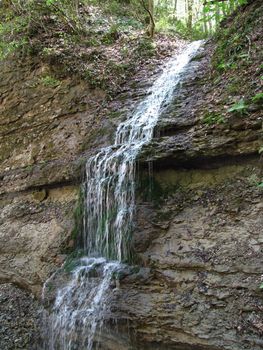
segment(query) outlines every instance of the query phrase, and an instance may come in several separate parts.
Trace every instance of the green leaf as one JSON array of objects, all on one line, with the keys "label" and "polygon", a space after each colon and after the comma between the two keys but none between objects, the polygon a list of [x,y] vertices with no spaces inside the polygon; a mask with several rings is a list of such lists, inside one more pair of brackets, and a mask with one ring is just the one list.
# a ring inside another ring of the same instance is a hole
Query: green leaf
[{"label": "green leaf", "polygon": [[263,188],[263,182],[262,182],[258,184],[257,187]]},{"label": "green leaf", "polygon": [[246,112],[248,106],[246,105],[244,100],[242,98],[240,101],[236,102],[233,106],[228,109],[228,112],[235,113],[242,113]]},{"label": "green leaf", "polygon": [[261,289],[263,289],[263,283],[258,287]]},{"label": "green leaf", "polygon": [[46,5],[50,6],[51,5],[57,1],[55,0],[46,0]]},{"label": "green leaf", "polygon": [[259,102],[263,101],[263,92],[256,94],[253,98],[252,96],[252,101],[255,102]]}]

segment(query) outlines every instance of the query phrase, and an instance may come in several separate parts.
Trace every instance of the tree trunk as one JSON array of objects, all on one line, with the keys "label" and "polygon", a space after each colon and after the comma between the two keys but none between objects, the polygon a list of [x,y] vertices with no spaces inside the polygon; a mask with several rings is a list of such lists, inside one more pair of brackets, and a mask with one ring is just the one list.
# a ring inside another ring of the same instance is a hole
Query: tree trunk
[{"label": "tree trunk", "polygon": [[187,25],[189,33],[193,32],[192,31],[193,23],[193,0],[188,0],[188,20]]},{"label": "tree trunk", "polygon": [[218,27],[220,20],[220,8],[217,2],[215,5],[216,9],[215,7],[215,13],[216,27]]},{"label": "tree trunk", "polygon": [[150,21],[148,31],[151,38],[153,38],[155,32],[155,28],[154,11],[154,0],[148,0],[148,4],[149,18]]},{"label": "tree trunk", "polygon": [[208,34],[208,27],[207,18],[207,14],[205,10],[205,5],[203,5],[203,22],[205,35],[207,38]]}]

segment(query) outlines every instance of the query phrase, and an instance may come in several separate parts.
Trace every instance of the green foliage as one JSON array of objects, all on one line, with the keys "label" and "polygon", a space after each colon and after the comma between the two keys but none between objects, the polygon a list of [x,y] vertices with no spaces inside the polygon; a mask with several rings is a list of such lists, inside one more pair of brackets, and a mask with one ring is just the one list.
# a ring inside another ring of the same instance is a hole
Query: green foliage
[{"label": "green foliage", "polygon": [[156,20],[156,31],[163,32],[177,33],[185,38],[198,39],[202,39],[211,35],[216,29],[220,21],[230,14],[239,6],[243,5],[248,1],[244,0],[237,0],[213,1],[209,1],[205,2],[201,0],[197,1],[177,1],[177,7],[175,7],[174,0],[168,0],[162,1],[155,2],[156,6],[155,12]]},{"label": "green foliage", "polygon": [[221,70],[224,71],[230,69],[235,69],[237,68],[237,64],[236,63],[232,63],[226,62],[228,63],[222,62],[220,62],[217,66],[216,68],[221,71]]},{"label": "green foliage", "polygon": [[257,93],[256,95],[252,97],[252,102],[257,103],[262,103],[263,101],[263,93],[261,92],[262,93]]},{"label": "green foliage", "polygon": [[155,44],[151,39],[147,38],[142,38],[139,42],[137,47],[137,51],[140,56],[145,57],[152,57],[154,54],[156,49],[156,45]]},{"label": "green foliage", "polygon": [[102,89],[106,88],[106,82],[103,77],[100,77],[95,70],[88,68],[83,72],[83,78],[89,83],[90,87],[94,89],[97,88],[102,88]]},{"label": "green foliage", "polygon": [[247,106],[244,100],[245,99],[242,99],[232,105],[228,110],[228,112],[242,115],[246,114],[247,112],[248,104]]},{"label": "green foliage", "polygon": [[229,0],[230,1],[207,1],[204,6],[203,9],[203,16],[201,17],[201,21],[206,22],[213,21],[217,24],[233,11],[236,7],[244,5],[247,3],[247,0],[237,0],[233,1]]},{"label": "green foliage", "polygon": [[261,177],[258,175],[254,173],[253,175],[252,173],[248,179],[249,184],[254,187],[255,186],[259,188],[263,188],[263,186],[262,177]]},{"label": "green foliage", "polygon": [[63,270],[67,273],[70,273],[76,269],[76,267],[80,266],[81,263],[80,258],[84,256],[85,255],[83,250],[75,250],[75,251],[68,255],[68,256],[63,266]]},{"label": "green foliage", "polygon": [[1,21],[0,28],[0,59],[4,59],[13,52],[21,50],[31,51],[35,52],[36,46],[42,47],[44,43],[40,41],[33,40],[31,39],[44,32],[48,33],[47,27],[53,28],[55,32],[76,34],[80,35],[86,31],[86,25],[81,11],[86,1],[68,0],[49,0],[41,1],[23,0],[11,0],[13,1],[0,3],[0,17]]},{"label": "green foliage", "polygon": [[211,112],[209,112],[205,114],[202,121],[203,121],[203,123],[208,125],[221,124],[225,123],[225,120],[223,116],[217,113]]},{"label": "green foliage", "polygon": [[53,77],[49,75],[44,75],[46,76],[41,77],[40,81],[44,86],[54,88],[60,84],[60,81]]},{"label": "green foliage", "polygon": [[28,44],[28,38],[19,36],[19,32],[26,30],[28,23],[26,19],[22,17],[18,16],[13,17],[10,12],[10,16],[7,16],[6,20],[1,23],[0,24],[0,59],[3,59],[14,52],[18,49],[22,48]]},{"label": "green foliage", "polygon": [[262,6],[256,11],[247,11],[245,17],[241,11],[238,11],[235,16],[230,25],[226,25],[224,28],[220,28],[216,31],[215,36],[218,44],[215,52],[213,56],[213,64],[214,68],[220,71],[224,70],[235,69],[241,67],[248,67],[253,64],[251,53],[253,49],[253,41],[251,41],[251,34],[255,25],[262,15]]},{"label": "green foliage", "polygon": [[[51,26],[54,33],[63,38],[64,44],[71,45],[74,34],[77,41],[86,41],[87,46],[97,46],[101,41],[92,35],[88,37],[91,16],[89,16],[90,6],[92,5],[101,11],[96,13],[105,13],[111,17],[106,20],[100,16],[95,20],[104,27],[112,23],[109,29],[104,35],[101,42],[106,45],[113,44],[118,38],[120,32],[130,33],[134,29],[140,29],[147,26],[149,17],[140,0],[41,0],[35,1],[29,0],[0,1],[0,17],[1,21],[0,28],[0,59],[4,58],[10,54],[18,50],[39,54],[45,46],[43,42],[31,39],[45,32],[47,41]],[[214,20],[218,20],[218,15],[222,17],[226,10],[228,14],[239,5],[244,4],[245,0],[236,0],[233,9],[230,5],[231,0],[222,2],[218,1],[203,6],[203,2],[199,0],[198,12],[186,10],[186,2],[177,3],[177,9],[174,5],[174,0],[156,1],[154,14],[157,31],[178,34],[186,38],[200,39],[210,34],[203,28],[207,22],[212,29]],[[44,55],[48,56],[48,51],[44,51]],[[178,14],[184,11],[184,15]],[[69,33],[71,37],[67,37]]]},{"label": "green foliage", "polygon": [[101,40],[102,43],[107,45],[111,45],[112,44],[118,39],[119,35],[119,28],[118,24],[112,24],[108,31],[104,35]]}]

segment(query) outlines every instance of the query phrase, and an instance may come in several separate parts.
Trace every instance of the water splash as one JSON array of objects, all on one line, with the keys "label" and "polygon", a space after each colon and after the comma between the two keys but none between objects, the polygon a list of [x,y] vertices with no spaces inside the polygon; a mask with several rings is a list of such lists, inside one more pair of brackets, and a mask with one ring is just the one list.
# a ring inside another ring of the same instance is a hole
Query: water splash
[{"label": "water splash", "polygon": [[120,268],[119,262],[108,262],[103,258],[82,258],[79,262],[80,265],[73,271],[70,283],[58,291],[51,315],[48,320],[50,333],[46,335],[46,340],[45,349],[54,350],[92,349],[95,335],[98,325],[102,326],[103,315],[104,311],[105,294],[109,287],[112,276],[115,271]]},{"label": "water splash", "polygon": [[[129,244],[132,227],[135,204],[135,161],[142,147],[151,141],[156,124],[161,113],[172,99],[174,90],[180,81],[185,68],[192,57],[200,47],[201,41],[190,43],[183,53],[172,59],[164,66],[163,72],[150,89],[148,95],[137,107],[131,118],[121,123],[116,132],[114,145],[103,149],[87,161],[86,168],[85,197],[85,208],[83,238],[83,249],[89,257],[80,259],[79,265],[72,273],[71,279],[67,286],[58,291],[53,309],[48,321],[49,335],[44,349],[51,350],[89,350],[94,349],[94,338],[98,327],[102,326],[105,312],[105,305],[113,273],[118,271],[121,265],[121,261],[129,260],[131,249]],[[106,258],[114,260],[113,262],[107,262]],[[97,258],[101,255],[105,258]]]},{"label": "water splash", "polygon": [[114,145],[103,149],[93,157],[88,160],[86,166],[86,189],[85,212],[84,231],[83,236],[84,248],[88,255],[102,256],[119,261],[129,260],[131,251],[130,246],[130,233],[132,229],[135,200],[135,161],[142,147],[151,141],[154,129],[162,111],[170,102],[173,96],[173,92],[180,80],[185,67],[201,45],[201,41],[197,41],[188,45],[184,52],[171,60],[164,66],[163,72],[150,89],[148,95],[137,107],[131,118],[121,123],[116,132]]}]

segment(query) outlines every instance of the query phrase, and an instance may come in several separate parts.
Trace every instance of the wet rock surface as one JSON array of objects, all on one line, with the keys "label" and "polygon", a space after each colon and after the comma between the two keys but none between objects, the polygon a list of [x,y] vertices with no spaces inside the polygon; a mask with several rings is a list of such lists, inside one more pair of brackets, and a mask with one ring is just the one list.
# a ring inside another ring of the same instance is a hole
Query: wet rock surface
[{"label": "wet rock surface", "polygon": [[[110,143],[112,135],[120,121],[132,112],[135,105],[142,98],[160,70],[160,66],[167,54],[153,60],[152,64],[137,72],[131,80],[121,88],[118,97],[109,99],[105,91],[98,88],[91,88],[87,82],[73,76],[61,78],[54,87],[43,83],[42,77],[49,73],[50,68],[37,60],[27,60],[23,62],[3,61],[0,67],[3,77],[0,86],[1,103],[0,110],[0,121],[1,125],[0,140],[1,161],[0,166],[0,235],[1,239],[0,258],[0,281],[11,282],[28,289],[39,295],[43,283],[50,274],[61,265],[65,258],[65,251],[72,250],[74,223],[73,217],[79,192],[79,185],[83,179],[86,159],[98,149]],[[178,40],[173,48],[178,51],[182,50],[183,41]]]},{"label": "wet rock surface", "polygon": [[116,306],[120,312],[120,320],[126,313],[133,320],[136,331],[149,341],[154,338],[167,344],[168,348],[174,343],[182,342],[191,346],[199,345],[224,349],[262,349],[262,292],[259,287],[261,283],[262,257],[262,191],[252,180],[261,173],[258,161],[249,164],[225,166],[216,169],[168,170],[154,172],[151,201],[147,200],[149,193],[145,192],[138,208],[137,230],[134,236],[136,249],[144,265],[150,268],[148,275],[134,280],[128,277],[121,282],[120,290],[116,292]]},{"label": "wet rock surface", "polygon": [[[259,106],[250,113],[242,116],[229,113],[228,110],[234,98],[230,96],[224,96],[225,92],[222,87],[220,92],[213,85],[213,80],[209,74],[211,67],[211,62],[215,49],[215,45],[211,42],[207,42],[204,46],[203,53],[199,56],[198,60],[194,60],[190,63],[179,87],[176,91],[172,102],[166,109],[164,105],[163,115],[156,128],[155,137],[151,143],[147,145],[141,155],[141,162],[150,161],[154,161],[161,166],[175,166],[182,163],[191,165],[191,162],[199,162],[199,160],[233,157],[257,154],[262,142],[261,138],[262,134],[262,108]],[[222,77],[222,84],[227,84],[230,78]]]}]

